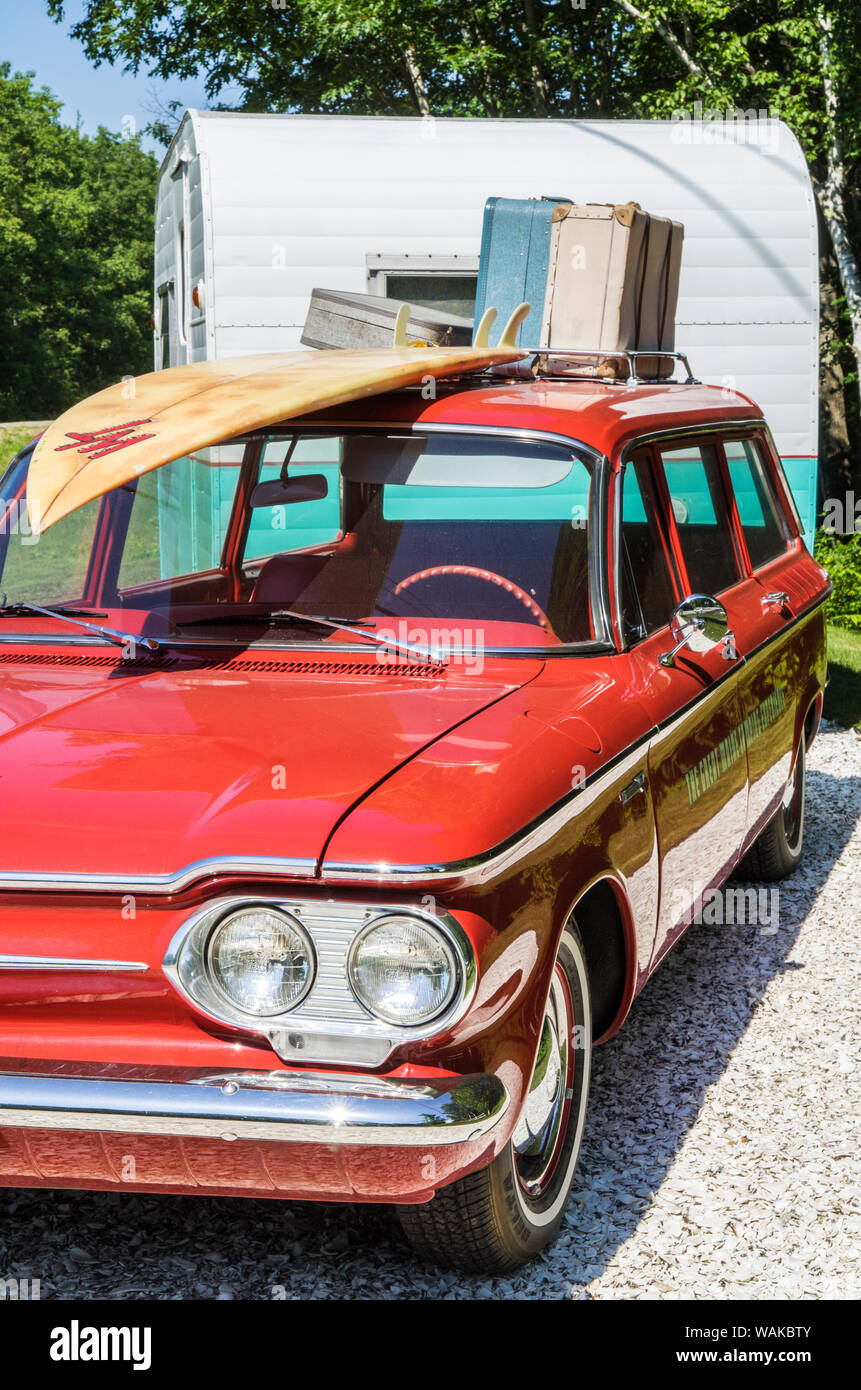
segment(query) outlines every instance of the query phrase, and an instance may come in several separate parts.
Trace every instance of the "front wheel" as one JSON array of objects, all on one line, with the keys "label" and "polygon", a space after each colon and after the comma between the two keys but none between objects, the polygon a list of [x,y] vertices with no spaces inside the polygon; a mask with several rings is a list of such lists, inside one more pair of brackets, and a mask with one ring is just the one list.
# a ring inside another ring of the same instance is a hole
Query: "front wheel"
[{"label": "front wheel", "polygon": [[490,1165],[438,1191],[429,1204],[398,1208],[403,1229],[417,1251],[434,1262],[473,1272],[504,1274],[529,1260],[553,1239],[561,1224],[578,1159],[586,1113],[591,1066],[592,1024],[587,968],[582,943],[572,919],[563,933],[552,977],[534,1071],[521,1118],[510,1142]]},{"label": "front wheel", "polygon": [[804,737],[802,733],[793,771],[780,806],[775,814],[750,847],[736,871],[736,876],[765,881],[777,881],[792,873],[802,857],[806,782],[805,747]]}]

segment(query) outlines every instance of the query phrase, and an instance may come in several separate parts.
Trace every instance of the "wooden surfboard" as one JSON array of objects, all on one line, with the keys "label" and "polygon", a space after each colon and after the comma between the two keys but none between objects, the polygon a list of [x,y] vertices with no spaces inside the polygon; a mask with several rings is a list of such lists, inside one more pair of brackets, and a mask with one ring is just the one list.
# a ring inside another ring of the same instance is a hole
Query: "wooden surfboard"
[{"label": "wooden surfboard", "polygon": [[297,351],[199,363],[164,369],[113,385],[70,408],[49,427],[36,446],[30,466],[27,489],[28,509],[34,532],[41,531],[86,502],[190,452],[220,442],[247,431],[435,377],[443,378],[523,358],[528,354],[510,345],[485,347]]}]

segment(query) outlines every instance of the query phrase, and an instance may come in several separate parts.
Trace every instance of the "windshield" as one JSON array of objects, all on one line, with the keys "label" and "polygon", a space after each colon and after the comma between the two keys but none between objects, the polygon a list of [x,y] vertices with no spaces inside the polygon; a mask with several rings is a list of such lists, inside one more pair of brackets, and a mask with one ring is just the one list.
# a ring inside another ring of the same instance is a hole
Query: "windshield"
[{"label": "windshield", "polygon": [[[279,430],[217,445],[180,458],[77,509],[36,538],[26,525],[23,498],[26,460],[6,478],[0,552],[6,603],[92,605],[134,631],[168,630],[200,640],[209,638],[250,640],[242,625],[277,626],[273,614],[335,617],[405,641],[439,647],[531,648],[607,641],[599,604],[590,590],[593,463],[572,445],[511,435],[404,430]],[[308,642],[310,633],[293,619],[293,631],[278,633],[278,640]],[[310,640],[331,643],[338,635],[320,630]]]}]

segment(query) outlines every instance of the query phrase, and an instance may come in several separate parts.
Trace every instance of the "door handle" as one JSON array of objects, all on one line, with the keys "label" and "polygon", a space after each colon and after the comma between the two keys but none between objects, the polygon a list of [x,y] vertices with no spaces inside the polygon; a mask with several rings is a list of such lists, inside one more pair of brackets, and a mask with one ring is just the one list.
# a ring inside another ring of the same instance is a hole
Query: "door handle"
[{"label": "door handle", "polygon": [[639,792],[644,791],[645,783],[645,773],[641,769],[634,777],[622,790],[619,795],[619,799],[622,804],[626,804],[636,796]]},{"label": "door handle", "polygon": [[784,591],[773,591],[765,594],[761,599],[761,605],[764,609],[771,608],[777,608],[783,613],[789,610],[789,595]]}]

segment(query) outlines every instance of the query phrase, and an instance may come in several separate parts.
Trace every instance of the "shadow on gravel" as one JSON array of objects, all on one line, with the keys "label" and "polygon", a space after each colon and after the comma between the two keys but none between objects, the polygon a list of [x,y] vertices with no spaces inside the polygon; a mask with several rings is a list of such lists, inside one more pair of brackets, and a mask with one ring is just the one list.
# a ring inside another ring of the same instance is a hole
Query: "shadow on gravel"
[{"label": "shadow on gravel", "polygon": [[0,1278],[39,1278],[43,1298],[267,1299],[566,1298],[600,1275],[620,1245],[632,1235],[699,1113],[706,1089],[721,1076],[770,980],[784,970],[804,968],[787,960],[798,932],[861,814],[861,777],[840,778],[809,769],[805,856],[795,876],[780,885],[780,926],[772,936],[755,927],[692,927],[647,986],[618,1037],[596,1052],[589,1120],[577,1181],[563,1230],[554,1245],[527,1269],[507,1279],[489,1279],[439,1271],[414,1260],[386,1208],[352,1208],[233,1199],[134,1197],[93,1193],[0,1191]]}]

